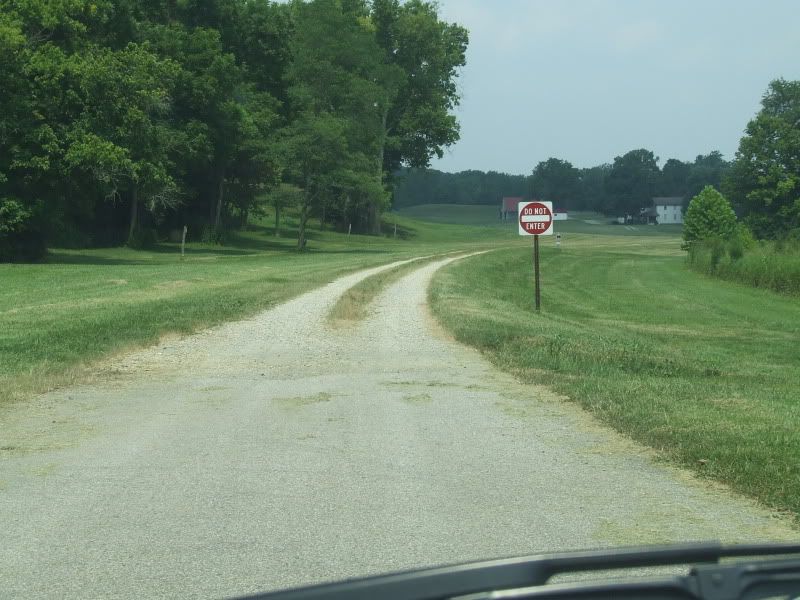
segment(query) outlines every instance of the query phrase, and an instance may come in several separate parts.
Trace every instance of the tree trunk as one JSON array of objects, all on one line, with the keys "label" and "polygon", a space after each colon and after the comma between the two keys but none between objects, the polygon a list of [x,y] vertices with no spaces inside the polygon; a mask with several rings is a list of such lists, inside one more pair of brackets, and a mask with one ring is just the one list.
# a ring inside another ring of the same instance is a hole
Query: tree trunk
[{"label": "tree trunk", "polygon": [[224,198],[224,190],[225,170],[223,166],[220,172],[218,182],[217,198],[215,211],[214,226],[213,230],[216,235],[219,231],[222,209]]},{"label": "tree trunk", "polygon": [[380,219],[377,207],[375,201],[370,201],[367,208],[367,228],[369,232],[374,235],[378,235],[381,233],[380,228]]},{"label": "tree trunk", "polygon": [[322,208],[320,219],[320,231],[324,231],[325,226],[326,208],[326,204],[327,204],[323,199]]},{"label": "tree trunk", "polygon": [[138,186],[134,183],[131,190],[131,202],[130,217],[128,241],[127,242],[129,246],[133,243],[135,233],[138,226]]},{"label": "tree trunk", "polygon": [[298,251],[305,251],[306,245],[306,225],[309,213],[309,200],[306,194],[304,198],[300,213],[298,237]]},{"label": "tree trunk", "polygon": [[281,207],[278,203],[275,206],[275,237],[280,237],[280,213]]},{"label": "tree trunk", "polygon": [[308,186],[308,178],[306,178],[306,185],[303,191],[303,203],[300,207],[300,225],[297,231],[297,249],[301,252],[305,251],[306,247],[306,222],[308,222],[308,214],[311,207],[311,198],[309,197]]},{"label": "tree trunk", "polygon": [[[377,164],[379,180],[383,183],[385,151],[385,147],[387,135],[387,125],[389,105],[387,101],[382,114],[382,122],[381,137],[379,146],[378,165]],[[379,208],[374,200],[369,202],[368,212],[369,218],[368,226],[371,233],[378,236],[381,232],[380,213]]]}]

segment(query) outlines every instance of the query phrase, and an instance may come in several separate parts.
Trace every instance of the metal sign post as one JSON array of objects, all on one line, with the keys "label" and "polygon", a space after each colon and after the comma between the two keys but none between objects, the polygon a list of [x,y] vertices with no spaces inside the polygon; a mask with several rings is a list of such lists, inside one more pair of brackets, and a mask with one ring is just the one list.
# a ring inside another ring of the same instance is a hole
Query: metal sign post
[{"label": "metal sign post", "polygon": [[533,259],[534,265],[535,295],[535,310],[539,313],[541,305],[540,286],[539,248],[539,237],[538,235],[534,237],[533,243],[534,253]]},{"label": "metal sign post", "polygon": [[533,235],[533,258],[535,293],[535,309],[538,313],[541,308],[539,252],[539,235],[553,235],[553,211],[551,202],[531,201],[533,202],[519,202],[518,207],[519,235]]}]

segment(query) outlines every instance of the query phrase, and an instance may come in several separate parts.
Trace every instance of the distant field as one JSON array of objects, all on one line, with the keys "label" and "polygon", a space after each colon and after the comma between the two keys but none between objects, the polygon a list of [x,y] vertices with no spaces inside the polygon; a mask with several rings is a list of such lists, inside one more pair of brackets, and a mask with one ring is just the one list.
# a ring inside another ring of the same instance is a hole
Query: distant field
[{"label": "distant field", "polygon": [[[397,211],[401,215],[426,222],[482,226],[506,230],[511,234],[516,234],[516,220],[500,222],[498,207],[488,205],[467,205],[429,204],[404,208]],[[610,219],[598,213],[586,212],[569,212],[569,220],[555,222],[556,230],[564,235],[571,233],[585,233],[599,235],[627,236],[632,235],[665,235],[669,236],[680,235],[681,225],[663,225],[655,226],[637,225],[629,226],[612,224]]]},{"label": "distant field", "polygon": [[527,381],[538,381],[576,401],[609,424],[660,451],[662,455],[757,498],[778,509],[787,509],[800,516],[800,319],[798,300],[710,278],[688,270],[676,236],[623,237],[575,235],[559,251],[549,242],[542,245],[542,314],[534,313],[530,248],[501,250],[455,263],[437,274],[430,294],[435,315],[459,340],[481,349],[493,363]]},{"label": "distant field", "polygon": [[[398,239],[394,239],[394,217],[386,225],[387,236],[346,235],[318,229],[316,220],[311,225],[308,253],[296,253],[296,221],[288,219],[279,239],[269,225],[258,225],[246,232],[233,235],[226,246],[187,244],[186,259],[181,261],[177,244],[162,244],[150,251],[137,251],[124,248],[84,250],[52,250],[46,264],[0,264],[0,404],[82,378],[91,362],[113,353],[156,342],[161,336],[172,332],[182,334],[261,310],[354,270],[405,258],[504,242],[503,232],[460,226],[435,225],[397,217]],[[271,223],[271,214],[262,222]]]}]

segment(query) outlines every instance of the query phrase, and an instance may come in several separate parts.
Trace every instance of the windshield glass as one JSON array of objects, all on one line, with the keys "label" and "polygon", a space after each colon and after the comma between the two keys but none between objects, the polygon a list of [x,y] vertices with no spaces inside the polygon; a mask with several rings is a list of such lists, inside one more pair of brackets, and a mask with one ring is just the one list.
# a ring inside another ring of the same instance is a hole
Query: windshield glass
[{"label": "windshield glass", "polygon": [[713,540],[730,544],[800,540],[800,43],[797,2],[476,0],[104,0],[57,2],[0,0],[0,582],[8,598],[229,597],[438,565],[551,552]]}]

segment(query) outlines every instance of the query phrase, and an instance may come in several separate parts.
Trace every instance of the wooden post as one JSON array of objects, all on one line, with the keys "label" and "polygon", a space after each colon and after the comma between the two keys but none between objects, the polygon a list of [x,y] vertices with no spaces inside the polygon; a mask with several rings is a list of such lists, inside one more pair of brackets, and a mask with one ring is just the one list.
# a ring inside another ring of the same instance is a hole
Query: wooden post
[{"label": "wooden post", "polygon": [[540,279],[539,256],[539,236],[534,234],[534,250],[533,254],[535,287],[535,310],[539,313],[541,304],[540,291]]},{"label": "wooden post", "polygon": [[186,225],[184,225],[183,229],[181,245],[181,260],[184,260],[185,252],[185,242],[187,233],[187,229],[188,229]]}]

